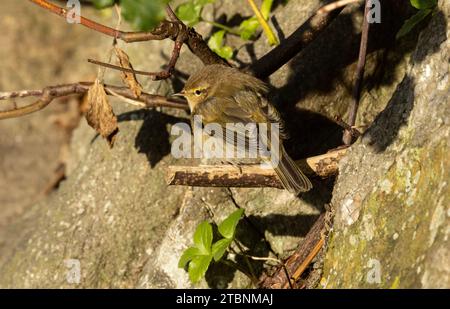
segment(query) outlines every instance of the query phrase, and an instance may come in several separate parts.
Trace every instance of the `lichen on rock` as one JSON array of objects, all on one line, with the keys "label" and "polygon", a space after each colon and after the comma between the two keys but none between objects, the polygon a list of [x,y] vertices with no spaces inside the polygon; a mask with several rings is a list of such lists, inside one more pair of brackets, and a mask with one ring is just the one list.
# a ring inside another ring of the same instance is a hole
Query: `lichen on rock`
[{"label": "lichen on rock", "polygon": [[[434,15],[429,24],[421,33],[407,72],[386,108],[366,132],[361,141],[352,146],[347,158],[340,167],[340,173],[333,194],[332,203],[337,212],[333,231],[327,249],[321,286],[326,288],[347,287],[386,288],[450,287],[450,262],[449,245],[450,165],[448,161],[450,125],[448,66],[448,57],[450,50],[448,26],[450,9],[448,1],[439,1],[439,11]],[[358,208],[358,217],[347,209]]]}]

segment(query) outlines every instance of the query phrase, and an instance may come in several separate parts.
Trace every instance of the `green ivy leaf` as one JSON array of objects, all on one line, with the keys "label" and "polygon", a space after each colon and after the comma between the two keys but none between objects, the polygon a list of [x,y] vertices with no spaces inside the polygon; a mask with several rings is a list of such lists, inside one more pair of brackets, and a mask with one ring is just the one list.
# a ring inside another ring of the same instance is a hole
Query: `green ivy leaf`
[{"label": "green ivy leaf", "polygon": [[198,225],[196,230],[194,234],[194,245],[200,250],[200,254],[205,255],[210,255],[211,253],[211,248],[213,236],[212,228],[211,224],[206,221],[204,221]]},{"label": "green ivy leaf", "polygon": [[396,40],[406,35],[407,34],[418,24],[429,15],[432,11],[431,9],[424,9],[426,10],[421,10],[417,12],[417,13],[407,20],[405,22],[401,28],[398,32],[396,36]]},{"label": "green ivy leaf", "polygon": [[189,264],[188,271],[190,280],[194,283],[198,282],[199,281],[204,277],[212,259],[212,255],[201,255],[193,258]]},{"label": "green ivy leaf", "polygon": [[219,233],[224,237],[230,240],[234,238],[236,227],[244,212],[244,210],[242,209],[238,209],[226,218],[218,227]]},{"label": "green ivy leaf", "polygon": [[208,46],[216,53],[220,56],[225,59],[228,59],[232,58],[233,54],[233,49],[229,46],[224,46],[223,43],[223,39],[225,34],[225,30],[222,30],[218,31],[212,35],[208,42]]},{"label": "green ivy leaf", "polygon": [[93,0],[93,4],[97,9],[101,9],[112,6],[117,1],[113,0]]},{"label": "green ivy leaf", "polygon": [[195,247],[190,247],[184,251],[179,261],[178,266],[180,268],[185,268],[186,265],[193,259],[197,256],[201,255],[199,249]]},{"label": "green ivy leaf", "polygon": [[191,27],[196,25],[201,19],[202,11],[205,5],[215,2],[215,0],[193,0],[182,3],[178,6],[175,11],[176,15],[186,24]]},{"label": "green ivy leaf", "polygon": [[164,9],[169,0],[121,0],[122,15],[124,19],[131,23],[133,27],[139,30],[146,31],[153,29],[156,26],[165,18],[165,11]]},{"label": "green ivy leaf", "polygon": [[216,51],[220,57],[221,57],[228,60],[229,58],[230,60],[233,56],[233,49],[229,46],[223,46],[220,50]]},{"label": "green ivy leaf", "polygon": [[245,20],[240,24],[239,29],[240,37],[244,40],[249,40],[253,38],[259,26],[259,23],[256,17],[252,17],[250,18]]},{"label": "green ivy leaf", "polygon": [[430,9],[436,6],[437,2],[437,0],[410,0],[411,5],[417,9],[422,10],[426,9]]},{"label": "green ivy leaf", "polygon": [[202,6],[196,5],[192,1],[190,2],[186,2],[181,4],[176,8],[175,12],[178,17],[179,18],[186,24],[191,27],[197,24],[200,20],[200,16],[202,8]]},{"label": "green ivy leaf", "polygon": [[222,239],[213,244],[212,249],[212,254],[213,256],[215,261],[219,261],[220,260],[231,243],[231,241],[233,240],[224,238],[225,239]]}]

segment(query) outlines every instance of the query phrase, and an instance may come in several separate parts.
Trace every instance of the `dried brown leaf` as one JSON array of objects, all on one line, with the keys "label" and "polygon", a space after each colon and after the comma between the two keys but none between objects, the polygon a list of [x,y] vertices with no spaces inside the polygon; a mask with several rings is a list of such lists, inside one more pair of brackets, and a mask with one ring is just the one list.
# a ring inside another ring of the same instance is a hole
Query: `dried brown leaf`
[{"label": "dried brown leaf", "polygon": [[[138,81],[135,74],[130,72],[122,72],[122,79],[127,86],[131,89],[136,98],[137,98],[141,95],[142,91],[142,87]],[[131,69],[133,70],[133,67],[129,60],[129,58],[127,54],[121,49],[116,46],[115,46],[114,50],[117,57],[119,61],[120,66],[124,68]]]},{"label": "dried brown leaf", "polygon": [[89,90],[86,99],[88,106],[86,117],[88,124],[93,128],[103,137],[108,141],[110,147],[113,147],[116,135],[119,131],[117,123],[117,119],[108,100],[103,84],[100,83],[98,79],[96,80]]}]

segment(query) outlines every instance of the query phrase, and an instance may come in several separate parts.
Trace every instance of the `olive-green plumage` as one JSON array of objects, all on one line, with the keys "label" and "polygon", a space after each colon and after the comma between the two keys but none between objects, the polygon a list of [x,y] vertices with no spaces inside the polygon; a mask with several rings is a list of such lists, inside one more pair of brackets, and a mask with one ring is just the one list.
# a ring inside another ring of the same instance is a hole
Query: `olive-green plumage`
[{"label": "olive-green plumage", "polygon": [[225,128],[227,123],[270,123],[278,123],[280,127],[280,157],[278,165],[273,167],[285,188],[295,194],[310,190],[312,186],[310,181],[288,155],[281,143],[286,136],[282,120],[277,110],[266,99],[268,88],[266,84],[260,80],[236,69],[220,65],[208,65],[191,76],[186,83],[184,88],[180,94],[187,99],[192,115],[201,115],[203,123],[217,123]]}]

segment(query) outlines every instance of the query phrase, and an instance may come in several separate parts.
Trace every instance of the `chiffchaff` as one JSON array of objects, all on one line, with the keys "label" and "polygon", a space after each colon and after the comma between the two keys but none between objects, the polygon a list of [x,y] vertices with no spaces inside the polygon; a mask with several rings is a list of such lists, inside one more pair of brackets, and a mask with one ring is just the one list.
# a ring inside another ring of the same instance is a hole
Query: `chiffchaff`
[{"label": "chiffchaff", "polygon": [[[279,145],[279,155],[278,164],[273,167],[281,182],[286,189],[295,195],[310,190],[312,186],[309,180],[285,151],[281,141],[286,137],[283,131],[283,123],[277,110],[266,99],[268,88],[266,84],[260,80],[236,69],[220,65],[208,65],[189,77],[184,88],[178,95],[184,96],[188,102],[192,116],[200,115],[204,124],[217,123],[226,131],[227,124],[241,123],[245,125],[249,123],[264,124],[278,123],[280,128]],[[239,139],[239,134],[249,134],[246,132],[236,132]],[[224,136],[224,141],[230,143],[229,139]],[[270,148],[270,138],[266,147]],[[248,136],[243,137],[248,140]]]}]

